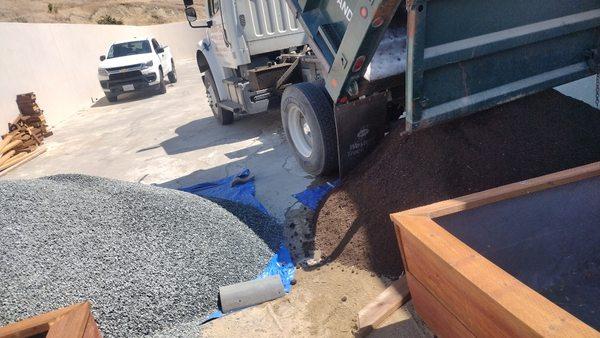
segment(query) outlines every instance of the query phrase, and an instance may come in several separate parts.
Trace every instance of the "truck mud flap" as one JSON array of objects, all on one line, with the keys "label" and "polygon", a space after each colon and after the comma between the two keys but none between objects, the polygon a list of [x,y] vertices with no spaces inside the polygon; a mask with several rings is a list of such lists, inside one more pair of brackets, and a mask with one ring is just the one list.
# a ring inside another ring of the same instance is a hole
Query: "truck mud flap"
[{"label": "truck mud flap", "polygon": [[368,97],[350,102],[346,104],[334,106],[334,111],[337,135],[338,149],[339,173],[340,177],[344,177],[355,167],[359,164],[362,159],[374,149],[384,136],[386,119],[386,105],[387,99],[385,93],[378,93]]}]

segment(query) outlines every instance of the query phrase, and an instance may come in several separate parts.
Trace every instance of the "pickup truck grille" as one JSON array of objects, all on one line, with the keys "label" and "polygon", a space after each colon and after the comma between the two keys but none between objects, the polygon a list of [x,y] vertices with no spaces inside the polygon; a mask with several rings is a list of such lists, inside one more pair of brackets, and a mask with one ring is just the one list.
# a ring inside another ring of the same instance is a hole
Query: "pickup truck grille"
[{"label": "pickup truck grille", "polygon": [[143,76],[142,75],[141,71],[134,71],[132,72],[119,73],[111,74],[109,76],[109,80],[122,80],[134,78],[139,77]]},{"label": "pickup truck grille", "polygon": [[149,84],[156,81],[157,77],[156,73],[151,73],[144,75],[139,71],[131,71],[133,72],[118,73],[109,75],[109,80],[101,80],[100,83],[103,89],[107,89],[114,93],[118,93],[123,91],[123,85],[134,85],[135,90],[146,88],[150,85]]},{"label": "pickup truck grille", "polygon": [[139,69],[143,66],[140,64],[133,64],[135,65],[130,65],[117,67],[109,68],[106,69],[108,73],[118,72],[123,69],[126,69],[135,70]]}]

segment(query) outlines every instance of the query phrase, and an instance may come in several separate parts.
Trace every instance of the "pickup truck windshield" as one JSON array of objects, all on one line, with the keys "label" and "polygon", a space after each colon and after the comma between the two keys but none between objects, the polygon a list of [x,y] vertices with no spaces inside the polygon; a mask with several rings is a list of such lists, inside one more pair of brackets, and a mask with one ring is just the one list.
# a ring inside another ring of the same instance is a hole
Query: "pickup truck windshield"
[{"label": "pickup truck windshield", "polygon": [[108,59],[132,55],[151,53],[151,49],[150,44],[146,39],[141,41],[135,41],[116,44],[112,45],[108,53],[107,57]]}]

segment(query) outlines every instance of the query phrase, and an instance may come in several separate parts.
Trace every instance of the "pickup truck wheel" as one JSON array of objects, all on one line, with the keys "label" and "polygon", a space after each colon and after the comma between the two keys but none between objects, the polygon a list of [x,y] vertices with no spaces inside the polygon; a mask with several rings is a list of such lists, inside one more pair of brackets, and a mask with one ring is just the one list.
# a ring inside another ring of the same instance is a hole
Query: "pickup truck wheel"
[{"label": "pickup truck wheel", "polygon": [[234,116],[232,111],[225,110],[218,105],[220,101],[219,95],[212,74],[210,70],[208,70],[204,73],[203,80],[206,91],[208,102],[215,118],[219,121],[221,125],[228,125],[234,123]]},{"label": "pickup truck wheel", "polygon": [[177,82],[177,77],[175,65],[173,60],[171,60],[172,66],[172,71],[167,74],[168,78],[170,83],[173,84]]},{"label": "pickup truck wheel", "polygon": [[111,102],[116,102],[117,100],[117,95],[106,93],[105,94],[105,95],[108,101]]},{"label": "pickup truck wheel", "polygon": [[334,116],[331,102],[320,87],[311,83],[299,83],[287,87],[283,93],[281,106],[282,120],[287,139],[291,145],[295,156],[303,169],[308,173],[316,176],[329,174],[336,170],[338,166],[337,141]]},{"label": "pickup truck wheel", "polygon": [[158,90],[158,94],[165,94],[166,92],[166,85],[164,79],[164,75],[162,69],[159,69],[159,79]]}]

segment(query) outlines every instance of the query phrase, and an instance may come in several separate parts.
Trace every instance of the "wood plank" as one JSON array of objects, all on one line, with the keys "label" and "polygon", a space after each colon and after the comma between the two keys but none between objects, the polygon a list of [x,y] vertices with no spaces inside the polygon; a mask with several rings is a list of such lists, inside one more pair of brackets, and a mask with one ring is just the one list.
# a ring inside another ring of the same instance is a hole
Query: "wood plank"
[{"label": "wood plank", "polygon": [[407,272],[407,279],[412,298],[413,305],[420,316],[435,333],[440,337],[459,338],[464,338],[475,337],[474,333],[468,330],[466,326],[434,297],[411,273]]},{"label": "wood plank", "polygon": [[1,165],[0,166],[0,172],[4,170],[5,169],[9,168],[12,166],[17,164],[29,154],[27,153],[21,152],[23,153],[19,153],[9,159],[4,163]]},{"label": "wood plank", "polygon": [[29,161],[38,156],[46,151],[46,147],[44,146],[40,146],[34,151],[28,154],[19,161],[17,162],[19,163],[14,163],[9,166],[5,168],[0,167],[0,177],[4,175]]},{"label": "wood plank", "polygon": [[11,150],[1,156],[0,157],[0,166],[1,166],[14,156],[16,152],[15,150]]},{"label": "wood plank", "polygon": [[407,271],[441,304],[454,315],[477,336],[579,336],[600,337],[600,333],[525,285],[479,254],[441,227],[431,219],[454,213],[593,177],[600,175],[600,161],[583,166],[449,200],[390,215],[395,224],[397,236]]},{"label": "wood plank", "polygon": [[409,272],[442,304],[472,331],[476,336],[497,337],[535,336],[560,337],[600,337],[600,333],[525,285],[489,261],[446,231],[429,218],[406,215],[402,215],[399,220],[395,218],[397,226],[401,227],[401,236]]},{"label": "wood plank", "polygon": [[84,338],[102,338],[102,336],[97,324],[92,314],[88,317],[88,321],[86,325],[85,331],[83,335]]},{"label": "wood plank", "polygon": [[27,92],[29,93],[18,94],[16,97],[17,102],[31,102],[36,100],[36,94],[33,92]]},{"label": "wood plank", "polygon": [[404,214],[426,216],[433,218],[439,217],[507,199],[516,197],[554,187],[593,177],[600,175],[600,162],[595,162],[590,164],[558,172],[495,188],[453,199],[431,204],[426,206],[419,207],[391,215]]},{"label": "wood plank", "polygon": [[25,319],[23,320],[0,328],[0,338],[18,338],[29,337],[40,334],[50,338],[77,338],[81,337],[92,338],[101,338],[101,335],[90,311],[90,306],[89,302],[76,304],[43,314]]},{"label": "wood plank", "polygon": [[372,301],[360,310],[358,314],[358,326],[360,335],[365,335],[375,327],[380,324],[395,311],[410,299],[410,296],[405,275],[401,277],[395,281]]},{"label": "wood plank", "polygon": [[66,313],[55,321],[51,326],[45,338],[56,338],[83,337],[85,332],[88,321],[91,316],[90,311],[90,306],[88,302],[85,302],[78,305],[70,311]]},{"label": "wood plank", "polygon": [[0,150],[0,154],[3,154],[18,146],[24,142],[21,140],[13,140],[2,148]]},{"label": "wood plank", "polygon": [[0,149],[2,149],[11,142],[15,135],[16,134],[8,133],[10,134],[6,134],[0,143]]},{"label": "wood plank", "polygon": [[10,324],[0,328],[0,338],[8,338],[27,337],[48,331],[51,323],[76,307],[80,304],[75,304],[60,309],[36,316],[28,318],[18,322]]}]

